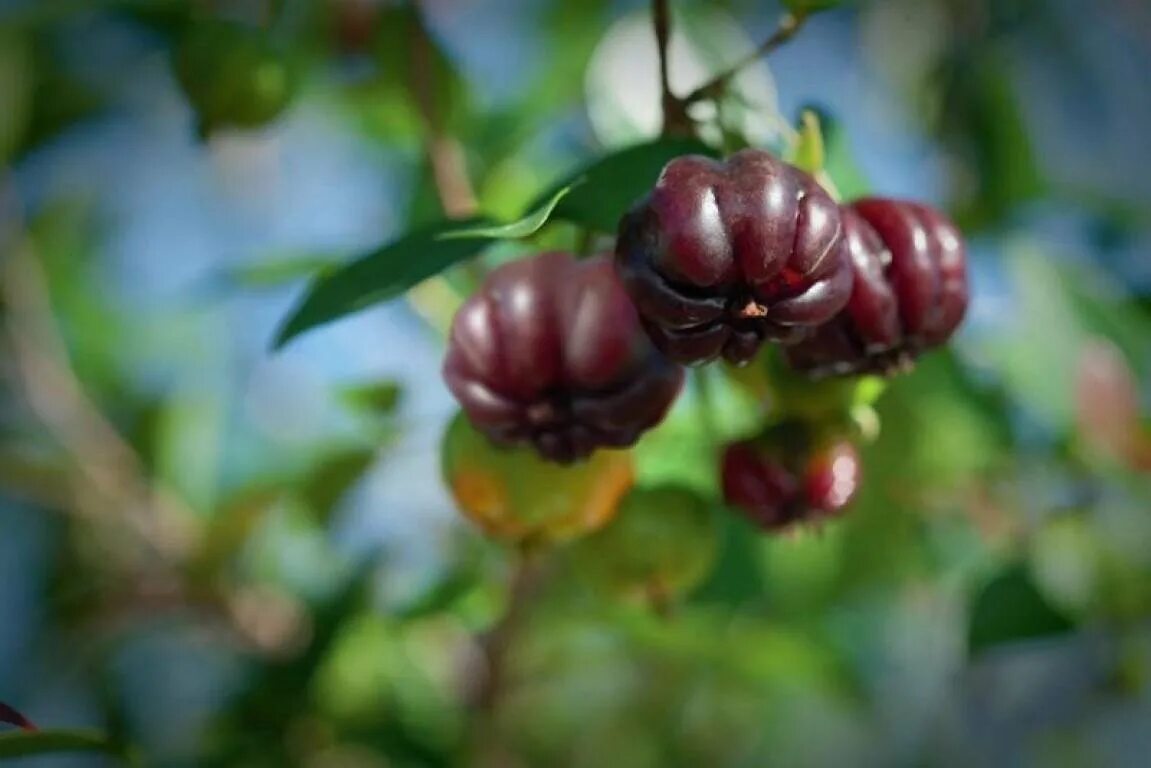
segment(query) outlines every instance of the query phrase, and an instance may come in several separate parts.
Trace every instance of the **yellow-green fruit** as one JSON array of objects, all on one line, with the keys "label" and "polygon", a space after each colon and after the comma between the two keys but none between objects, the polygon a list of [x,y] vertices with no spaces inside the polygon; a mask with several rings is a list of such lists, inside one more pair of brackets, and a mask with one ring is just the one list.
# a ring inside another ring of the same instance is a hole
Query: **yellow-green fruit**
[{"label": "yellow-green fruit", "polygon": [[545,461],[528,448],[509,449],[496,446],[474,429],[461,412],[450,424],[442,444],[442,468],[445,482],[462,512],[490,536],[513,543],[530,544],[571,540],[601,527],[616,513],[620,500],[634,482],[633,460],[628,452],[601,450],[580,463],[564,466]]},{"label": "yellow-green fruit", "polygon": [[197,115],[202,133],[221,127],[255,128],[269,123],[283,112],[295,95],[299,78],[295,63],[287,51],[264,31],[233,22],[213,19],[194,23],[186,32],[174,52],[174,70],[180,84]]},{"label": "yellow-green fruit", "polygon": [[719,533],[714,511],[707,501],[688,489],[676,485],[633,489],[622,501],[618,514],[612,522],[574,547],[573,556],[580,569],[600,587],[614,593],[642,595],[662,600],[682,595],[697,585],[710,571],[718,551]]}]

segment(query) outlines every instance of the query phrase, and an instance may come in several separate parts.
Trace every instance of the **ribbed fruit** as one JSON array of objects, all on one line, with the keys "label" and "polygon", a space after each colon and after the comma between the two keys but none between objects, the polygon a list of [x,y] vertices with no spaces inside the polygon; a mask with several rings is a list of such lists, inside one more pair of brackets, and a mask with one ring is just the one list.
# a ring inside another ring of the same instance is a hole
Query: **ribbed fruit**
[{"label": "ribbed fruit", "polygon": [[871,373],[889,375],[909,368],[920,353],[948,342],[964,317],[969,299],[964,245],[959,230],[938,211],[916,203],[868,197],[843,208],[844,239],[854,275],[852,295],[845,309],[829,322],[786,351],[791,367],[817,377]]},{"label": "ribbed fruit", "polygon": [[722,457],[721,474],[725,502],[742,512],[757,525],[769,531],[780,531],[798,523],[818,521],[836,516],[853,500],[861,481],[860,459],[853,444],[845,440],[834,440],[823,444],[794,451],[791,446],[766,446],[756,441],[736,442],[727,447]]},{"label": "ribbed fruit", "polygon": [[795,341],[812,328],[830,320],[847,302],[851,288],[851,269],[841,242],[840,210],[813,177],[760,150],[741,150],[722,163],[699,155],[679,157],[666,165],[651,193],[621,219],[616,253],[624,281],[655,344],[672,359],[683,364],[703,363],[722,356],[733,363],[747,363],[765,341]]},{"label": "ribbed fruit", "polygon": [[447,384],[475,426],[493,440],[504,445],[529,445],[549,460],[566,463],[586,458],[596,449],[632,446],[643,432],[660,422],[683,386],[683,370],[663,357],[650,343],[608,257],[578,260],[565,253],[547,253],[501,266],[488,275],[482,287],[459,310],[453,322],[443,371]]}]

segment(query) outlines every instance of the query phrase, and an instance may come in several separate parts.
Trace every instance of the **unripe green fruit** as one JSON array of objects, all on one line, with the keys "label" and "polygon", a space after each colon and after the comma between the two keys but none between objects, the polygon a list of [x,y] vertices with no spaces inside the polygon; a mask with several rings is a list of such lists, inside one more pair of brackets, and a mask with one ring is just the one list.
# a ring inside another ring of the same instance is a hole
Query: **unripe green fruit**
[{"label": "unripe green fruit", "polygon": [[582,462],[565,466],[543,460],[530,448],[505,448],[497,446],[476,430],[461,412],[451,423],[442,443],[442,468],[446,484],[463,514],[494,538],[521,545],[531,545],[571,540],[599,528],[616,514],[621,498],[633,485],[634,471],[631,455],[625,451],[599,450]]},{"label": "unripe green fruit", "polygon": [[298,88],[299,74],[290,54],[263,30],[228,21],[215,19],[194,23],[185,33],[173,54],[174,69],[177,79],[196,113],[201,133],[205,135],[220,127],[254,128],[265,125],[281,114],[290,103]]},{"label": "unripe green fruit", "polygon": [[661,601],[683,595],[700,583],[710,571],[718,551],[719,533],[713,509],[705,500],[691,490],[674,485],[650,488],[636,488],[625,496],[614,520],[594,534],[576,544],[572,552],[577,565],[597,587],[616,594],[644,596]]}]

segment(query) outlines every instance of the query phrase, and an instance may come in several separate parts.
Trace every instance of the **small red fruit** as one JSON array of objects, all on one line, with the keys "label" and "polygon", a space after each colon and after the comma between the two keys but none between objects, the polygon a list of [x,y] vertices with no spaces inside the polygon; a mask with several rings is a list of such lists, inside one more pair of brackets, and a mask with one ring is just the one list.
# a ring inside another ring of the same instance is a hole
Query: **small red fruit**
[{"label": "small red fruit", "polygon": [[836,516],[853,500],[861,480],[861,468],[858,454],[853,444],[845,440],[836,440],[807,452],[785,454],[782,446],[766,446],[754,441],[737,442],[728,446],[722,458],[722,484],[726,503],[742,511],[756,524],[769,531],[778,531],[804,521],[816,521]]}]

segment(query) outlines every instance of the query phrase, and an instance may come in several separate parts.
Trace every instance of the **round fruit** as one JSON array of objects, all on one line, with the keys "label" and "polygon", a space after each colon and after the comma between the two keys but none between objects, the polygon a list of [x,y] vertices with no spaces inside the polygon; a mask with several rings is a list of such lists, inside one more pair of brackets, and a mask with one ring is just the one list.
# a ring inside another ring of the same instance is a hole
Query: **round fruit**
[{"label": "round fruit", "polygon": [[660,355],[644,334],[630,300],[618,280],[611,260],[602,256],[580,261],[565,253],[548,253],[500,266],[487,277],[479,291],[461,307],[453,321],[444,371],[446,382],[475,426],[501,445],[530,444],[544,457],[563,464],[588,457],[596,448],[629,446],[664,416],[682,387],[683,370]]},{"label": "round fruit", "polygon": [[794,341],[811,328],[829,320],[846,304],[851,288],[851,270],[842,247],[839,208],[811,176],[760,150],[742,150],[721,163],[699,155],[679,157],[665,166],[652,192],[621,220],[616,254],[625,283],[655,344],[673,360],[686,364],[702,363],[722,356],[735,364],[749,361],[765,340]]},{"label": "round fruit", "polygon": [[471,425],[462,412],[450,424],[442,445],[442,470],[446,484],[462,512],[490,536],[513,543],[526,544],[570,540],[600,527],[615,514],[621,498],[632,487],[634,475],[633,464],[630,454],[620,451],[600,451],[582,464],[564,467],[542,460],[531,450],[502,448],[494,445]]},{"label": "round fruit", "polygon": [[786,450],[794,446],[767,446],[757,441],[743,441],[728,446],[722,458],[722,482],[725,502],[743,512],[760,527],[774,532],[800,522],[821,520],[835,516],[851,502],[857,492],[861,478],[860,460],[854,445],[847,440],[836,440],[810,449]]},{"label": "round fruit", "polygon": [[298,73],[289,55],[262,30],[231,21],[212,19],[195,22],[187,31],[174,52],[174,68],[176,76],[189,101],[196,112],[200,131],[205,134],[222,127],[252,128],[265,125],[282,113],[292,100],[298,85]]},{"label": "round fruit", "polygon": [[871,197],[843,207],[844,238],[854,274],[852,295],[845,309],[831,321],[786,351],[790,366],[814,376],[876,374],[888,375],[907,369],[923,351],[947,343],[963,319],[968,302],[965,249],[959,231],[942,214],[924,205]]},{"label": "round fruit", "polygon": [[614,519],[604,527],[575,546],[573,556],[579,568],[600,587],[614,593],[630,594],[665,600],[684,594],[697,585],[710,571],[718,551],[718,529],[713,511],[705,500],[691,490],[676,486],[661,486],[650,488],[636,488],[625,496]]}]

